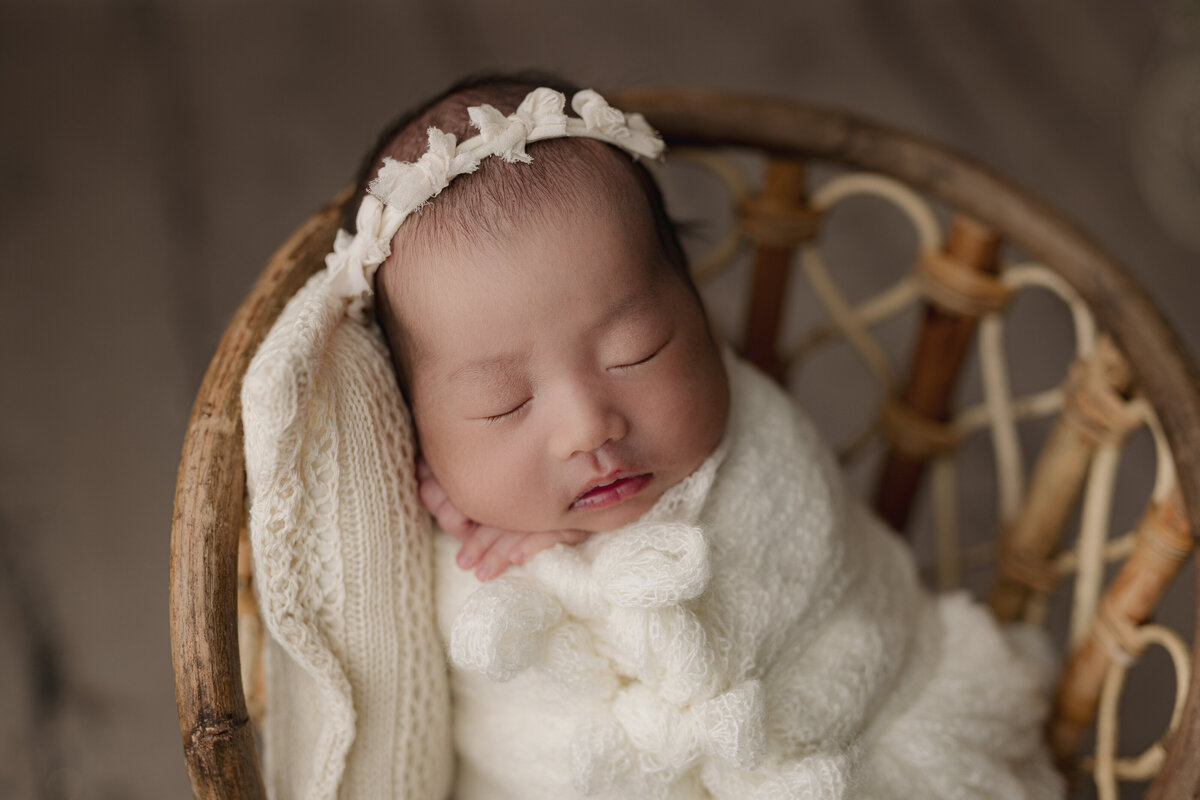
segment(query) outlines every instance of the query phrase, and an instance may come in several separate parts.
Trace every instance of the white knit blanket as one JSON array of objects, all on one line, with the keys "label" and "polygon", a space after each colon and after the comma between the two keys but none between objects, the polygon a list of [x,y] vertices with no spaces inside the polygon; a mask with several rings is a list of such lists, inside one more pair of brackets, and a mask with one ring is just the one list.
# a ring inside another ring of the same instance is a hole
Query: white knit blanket
[{"label": "white knit blanket", "polygon": [[273,800],[443,799],[452,782],[449,693],[444,657],[434,625],[433,559],[427,517],[417,501],[411,425],[379,330],[347,317],[344,300],[326,289],[325,273],[319,273],[291,299],[256,354],[244,379],[242,397],[250,528],[257,602],[269,637],[265,650],[267,709],[261,732],[265,748],[264,781]]},{"label": "white knit blanket", "polygon": [[435,547],[438,623],[453,660],[454,726],[459,758],[457,800],[591,796],[630,798],[1056,798],[1065,792],[1041,739],[1049,680],[1045,669],[1019,656],[985,611],[960,594],[933,600],[920,588],[909,549],[845,490],[839,471],[812,426],[780,389],[748,365],[727,358],[733,394],[730,424],[721,445],[693,475],[668,491],[642,519],[619,530],[594,535],[577,547],[558,545],[485,585],[453,564],[457,543],[441,532]]}]

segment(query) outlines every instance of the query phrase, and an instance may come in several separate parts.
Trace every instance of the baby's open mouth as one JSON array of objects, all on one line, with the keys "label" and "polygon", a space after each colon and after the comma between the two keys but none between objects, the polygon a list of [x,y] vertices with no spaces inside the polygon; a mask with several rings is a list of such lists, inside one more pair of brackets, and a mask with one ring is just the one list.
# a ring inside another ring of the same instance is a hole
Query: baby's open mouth
[{"label": "baby's open mouth", "polygon": [[652,479],[652,473],[621,476],[608,482],[592,487],[575,499],[569,507],[573,510],[589,510],[607,507],[623,501],[638,494]]}]

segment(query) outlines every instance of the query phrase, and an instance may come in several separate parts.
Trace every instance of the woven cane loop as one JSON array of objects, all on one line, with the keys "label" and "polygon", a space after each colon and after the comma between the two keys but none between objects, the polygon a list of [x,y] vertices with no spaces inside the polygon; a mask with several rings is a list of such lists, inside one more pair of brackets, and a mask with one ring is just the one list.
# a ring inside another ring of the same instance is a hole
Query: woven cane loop
[{"label": "woven cane loop", "polygon": [[812,240],[817,233],[822,214],[806,205],[786,201],[777,197],[760,195],[739,199],[736,208],[736,222],[739,233],[755,245],[783,249],[791,249]]},{"label": "woven cane loop", "polygon": [[1012,549],[1006,549],[1000,553],[997,563],[997,570],[1007,578],[1025,585],[1037,592],[1048,595],[1053,592],[1061,576],[1053,563],[1033,554]]},{"label": "woven cane loop", "polygon": [[1128,666],[1138,659],[1147,645],[1135,624],[1114,611],[1107,599],[1102,603],[1096,619],[1098,624],[1093,627],[1093,634],[1114,662]]},{"label": "woven cane loop", "polygon": [[959,442],[958,432],[949,425],[931,420],[915,411],[900,398],[894,397],[886,402],[882,409],[881,424],[884,432],[896,449],[910,457],[925,459],[954,451]]},{"label": "woven cane loop", "polygon": [[1063,412],[1063,419],[1096,446],[1106,443],[1118,443],[1142,422],[1120,393],[1128,387],[1131,377],[1129,366],[1107,337],[1100,337],[1091,356],[1071,366],[1065,388],[1067,397]]},{"label": "woven cane loop", "polygon": [[1012,290],[994,276],[964,264],[942,252],[924,251],[916,264],[915,274],[922,292],[929,302],[946,312],[972,317],[978,317],[1003,310],[1012,296]]},{"label": "woven cane loop", "polygon": [[1194,546],[1183,511],[1180,492],[1176,485],[1165,503],[1155,508],[1153,513],[1147,514],[1138,529],[1138,539],[1173,567],[1178,567],[1191,553]]}]

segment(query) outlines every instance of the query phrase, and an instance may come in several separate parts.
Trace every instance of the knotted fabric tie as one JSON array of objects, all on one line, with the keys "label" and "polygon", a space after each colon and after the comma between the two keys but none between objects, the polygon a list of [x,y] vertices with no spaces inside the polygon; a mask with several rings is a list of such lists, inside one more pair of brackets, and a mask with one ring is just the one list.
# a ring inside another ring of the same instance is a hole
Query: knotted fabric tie
[{"label": "knotted fabric tie", "polygon": [[581,726],[571,746],[572,771],[575,787],[586,795],[611,788],[629,773],[663,771],[676,775],[703,756],[715,757],[731,765],[746,769],[753,768],[764,755],[766,747],[765,722],[766,716],[761,683],[756,680],[746,680],[732,689],[702,702],[684,706],[666,703],[644,684],[634,684],[620,692],[613,705],[613,717],[608,720],[593,720]]}]

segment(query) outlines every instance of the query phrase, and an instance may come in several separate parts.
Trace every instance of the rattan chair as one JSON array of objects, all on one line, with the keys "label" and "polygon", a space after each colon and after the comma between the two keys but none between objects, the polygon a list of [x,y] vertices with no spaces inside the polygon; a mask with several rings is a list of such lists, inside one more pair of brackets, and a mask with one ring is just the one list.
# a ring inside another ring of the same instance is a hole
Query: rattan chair
[{"label": "rattan chair", "polygon": [[[1191,531],[1200,530],[1200,379],[1179,341],[1138,286],[1099,246],[1050,209],[976,163],[935,144],[843,113],[782,100],[692,91],[638,91],[612,95],[615,106],[642,111],[677,153],[713,170],[734,196],[733,224],[726,237],[696,269],[707,274],[749,250],[747,309],[739,339],[744,354],[781,380],[823,344],[841,338],[861,357],[880,387],[879,414],[850,444],[850,455],[877,434],[887,442],[874,503],[882,515],[903,530],[920,485],[930,487],[937,542],[936,583],[952,587],[972,560],[996,562],[986,599],[1000,619],[1045,619],[1048,597],[1073,580],[1070,626],[1050,739],[1067,770],[1089,769],[1103,797],[1116,796],[1118,780],[1155,778],[1146,797],[1200,797],[1200,687],[1188,683],[1193,654],[1178,634],[1147,622],[1168,584],[1191,552]],[[322,265],[337,226],[342,197],[304,222],[273,257],[232,320],[196,397],[178,473],[171,547],[170,612],[177,701],[187,768],[196,797],[264,797],[243,678],[256,655],[249,640],[239,651],[238,614],[252,631],[254,609],[242,531],[245,515],[239,389],[248,362],[287,299]],[[895,202],[916,229],[919,255],[901,280],[857,304],[846,299],[814,244],[829,208],[862,192]],[[1003,354],[1005,311],[1011,297],[1035,285],[1062,298],[1071,315],[1078,356],[1060,385],[1014,398]],[[1176,708],[1163,740],[1138,758],[1116,757],[1116,709],[1126,672],[1148,645],[1163,645],[1172,656],[1178,687]],[[997,544],[970,550],[956,540],[954,451],[976,432],[993,439],[997,482]],[[1156,451],[1157,477],[1135,532],[1110,538],[1108,509],[1122,446],[1133,429],[1149,428]],[[805,276],[830,319],[788,345],[781,341],[782,314],[797,272]],[[906,376],[888,362],[871,329],[904,308],[919,308]],[[952,412],[954,388],[973,347],[978,347],[983,401]],[[1018,425],[1043,419],[1050,430],[1026,481]],[[713,154],[728,150],[761,153],[761,189]],[[1078,537],[1065,545],[1063,532],[1078,507]],[[1092,755],[1075,753],[1096,725]],[[1004,258],[1005,249],[1021,251],[1021,264]],[[251,706],[264,690],[250,682]],[[834,174],[818,183],[816,171]]]}]

